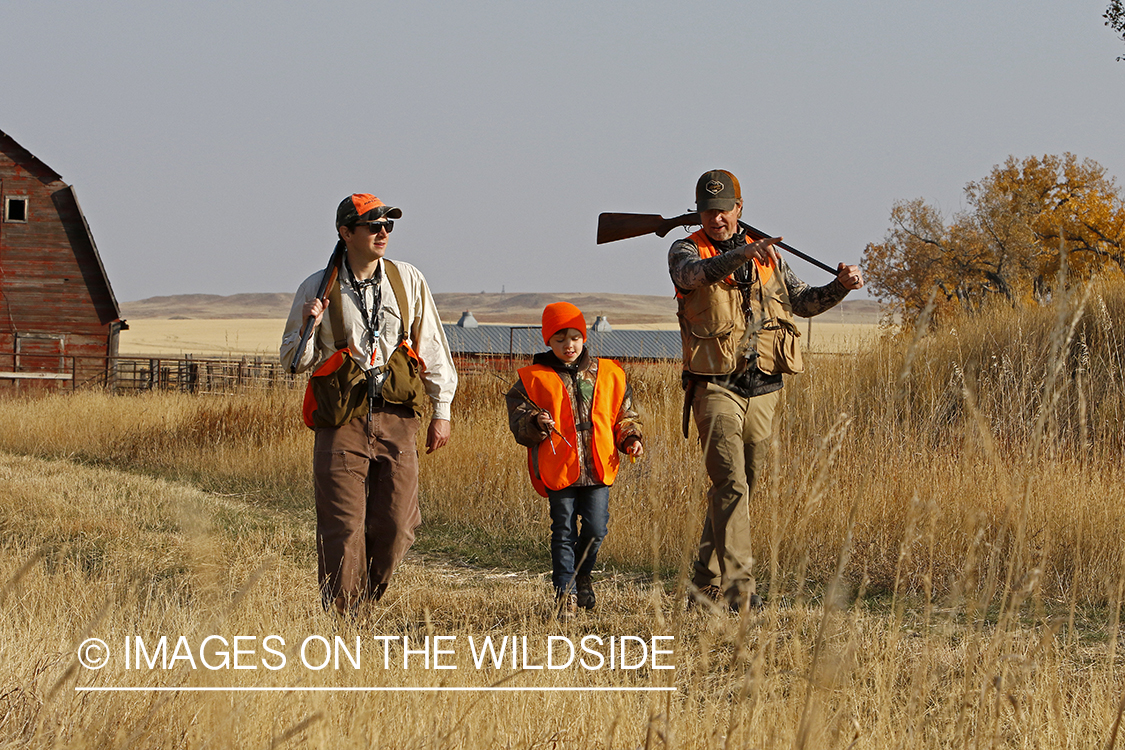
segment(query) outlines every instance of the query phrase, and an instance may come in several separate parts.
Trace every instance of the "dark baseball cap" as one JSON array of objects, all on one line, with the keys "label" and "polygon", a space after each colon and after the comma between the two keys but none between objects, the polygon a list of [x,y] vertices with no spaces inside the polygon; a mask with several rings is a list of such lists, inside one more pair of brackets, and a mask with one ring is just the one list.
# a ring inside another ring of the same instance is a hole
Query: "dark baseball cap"
[{"label": "dark baseball cap", "polygon": [[338,207],[336,221],[336,227],[347,226],[357,223],[361,220],[378,220],[385,216],[392,219],[399,219],[403,215],[399,208],[389,207],[372,194],[353,194],[342,201]]},{"label": "dark baseball cap", "polygon": [[696,195],[697,211],[713,210],[730,211],[741,201],[740,185],[736,177],[726,170],[711,170],[703,174],[696,183]]}]

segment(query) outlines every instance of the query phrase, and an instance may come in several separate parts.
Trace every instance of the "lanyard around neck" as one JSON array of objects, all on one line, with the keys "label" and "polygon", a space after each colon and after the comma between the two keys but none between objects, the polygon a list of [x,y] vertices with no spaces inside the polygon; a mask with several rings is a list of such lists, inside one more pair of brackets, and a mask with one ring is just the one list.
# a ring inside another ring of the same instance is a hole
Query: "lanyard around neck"
[{"label": "lanyard around neck", "polygon": [[[382,296],[381,292],[382,266],[378,264],[372,278],[364,280],[358,280],[349,265],[347,269],[349,283],[356,298],[358,310],[364,326],[371,352],[370,362],[373,366],[375,362],[379,333],[382,326]],[[369,287],[373,290],[373,297],[371,311],[367,307],[367,298],[366,291]]]}]

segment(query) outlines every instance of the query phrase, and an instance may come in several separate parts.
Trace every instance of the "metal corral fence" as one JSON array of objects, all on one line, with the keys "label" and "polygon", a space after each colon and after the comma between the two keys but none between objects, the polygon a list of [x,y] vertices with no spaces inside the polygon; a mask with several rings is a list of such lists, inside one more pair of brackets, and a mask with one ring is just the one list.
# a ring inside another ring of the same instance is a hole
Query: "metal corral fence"
[{"label": "metal corral fence", "polygon": [[50,357],[21,357],[15,367],[0,371],[0,388],[7,390],[75,390],[81,388],[102,388],[117,392],[139,392],[155,390],[229,394],[251,389],[304,386],[305,375],[294,376],[285,371],[278,360],[261,357],[222,358],[172,357],[110,357],[55,355]]},{"label": "metal corral fence", "polygon": [[[67,355],[57,351],[50,354],[0,352],[0,391],[76,390],[80,388],[103,388],[114,392],[177,391],[192,393],[232,394],[249,389],[304,387],[306,374],[290,375],[275,357],[252,356],[208,358],[190,355],[162,357]],[[534,353],[545,350],[539,326],[465,326],[446,324],[444,328],[458,369],[463,372],[478,370],[510,370],[528,363]],[[658,361],[677,358],[680,354],[679,334],[675,331],[611,330],[594,325],[589,332],[587,344],[594,355],[633,361]]]},{"label": "metal corral fence", "polygon": [[[263,356],[219,357],[213,358],[188,355],[163,357],[68,355],[57,350],[52,353],[0,352],[0,391],[76,390],[80,388],[102,388],[117,392],[170,391],[228,394],[250,389],[304,387],[307,375],[290,375],[275,357]],[[539,326],[475,325],[469,326],[443,324],[458,370],[464,372],[478,370],[512,370],[529,362],[533,354],[545,350]],[[612,330],[600,320],[589,331],[587,345],[593,355],[637,362],[654,362],[680,358],[681,345],[678,331],[646,330]]]},{"label": "metal corral fence", "polygon": [[288,373],[278,360],[261,357],[243,357],[236,359],[183,357],[183,358],[152,358],[142,359],[118,357],[110,363],[102,385],[116,391],[174,390],[183,392],[228,394],[254,389],[303,386],[306,375],[295,376]]}]

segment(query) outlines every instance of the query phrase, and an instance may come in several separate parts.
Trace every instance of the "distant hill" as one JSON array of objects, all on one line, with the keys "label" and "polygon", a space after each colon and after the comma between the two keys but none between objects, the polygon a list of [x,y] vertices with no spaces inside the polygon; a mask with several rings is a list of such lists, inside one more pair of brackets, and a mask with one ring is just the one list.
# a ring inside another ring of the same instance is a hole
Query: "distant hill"
[{"label": "distant hill", "polygon": [[292,293],[242,293],[228,296],[193,294],[151,297],[137,301],[121,303],[122,318],[191,319],[218,319],[241,318],[270,319],[287,318],[293,298]]},{"label": "distant hill", "polygon": [[[434,295],[443,322],[454,323],[468,310],[479,323],[499,323],[517,325],[534,325],[539,323],[544,306],[552,302],[563,300],[573,303],[583,311],[588,323],[592,323],[598,315],[606,315],[612,325],[676,327],[676,302],[672,296],[611,294],[605,293],[559,294],[537,293],[440,293]],[[154,297],[120,304],[124,319],[275,319],[287,317],[292,303],[292,293],[246,293],[227,296],[196,294]],[[854,324],[873,324],[879,322],[879,305],[871,299],[847,300],[824,315],[826,321]]]},{"label": "distant hill", "polygon": [[676,325],[676,302],[672,296],[631,295],[600,293],[569,294],[529,293],[498,294],[494,293],[442,293],[434,296],[444,322],[457,322],[463,312],[471,312],[478,322],[530,325],[540,324],[543,308],[549,303],[566,300],[577,306],[591,324],[600,315],[606,316],[613,325]]}]

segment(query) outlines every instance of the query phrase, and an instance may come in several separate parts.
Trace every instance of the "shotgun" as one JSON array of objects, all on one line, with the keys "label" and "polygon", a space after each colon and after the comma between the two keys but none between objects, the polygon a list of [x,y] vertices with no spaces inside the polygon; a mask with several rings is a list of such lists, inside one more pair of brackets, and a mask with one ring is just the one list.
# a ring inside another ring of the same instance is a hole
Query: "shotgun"
[{"label": "shotgun", "polygon": [[[698,212],[689,212],[676,217],[666,219],[660,215],[619,213],[600,213],[597,234],[597,245],[649,234],[665,237],[673,228],[684,226],[696,226],[701,224]],[[783,241],[774,244],[834,276],[838,274],[837,270],[797,250]],[[755,241],[774,236],[765,233],[739,220],[739,226],[746,230],[747,234]]]},{"label": "shotgun", "polygon": [[[323,300],[329,289],[336,280],[340,269],[342,265],[346,247],[342,239],[337,242],[322,278],[317,293],[317,298]],[[290,366],[290,373],[295,374],[299,362],[313,330],[316,316],[310,315],[306,321],[302,330],[302,334]]]}]

